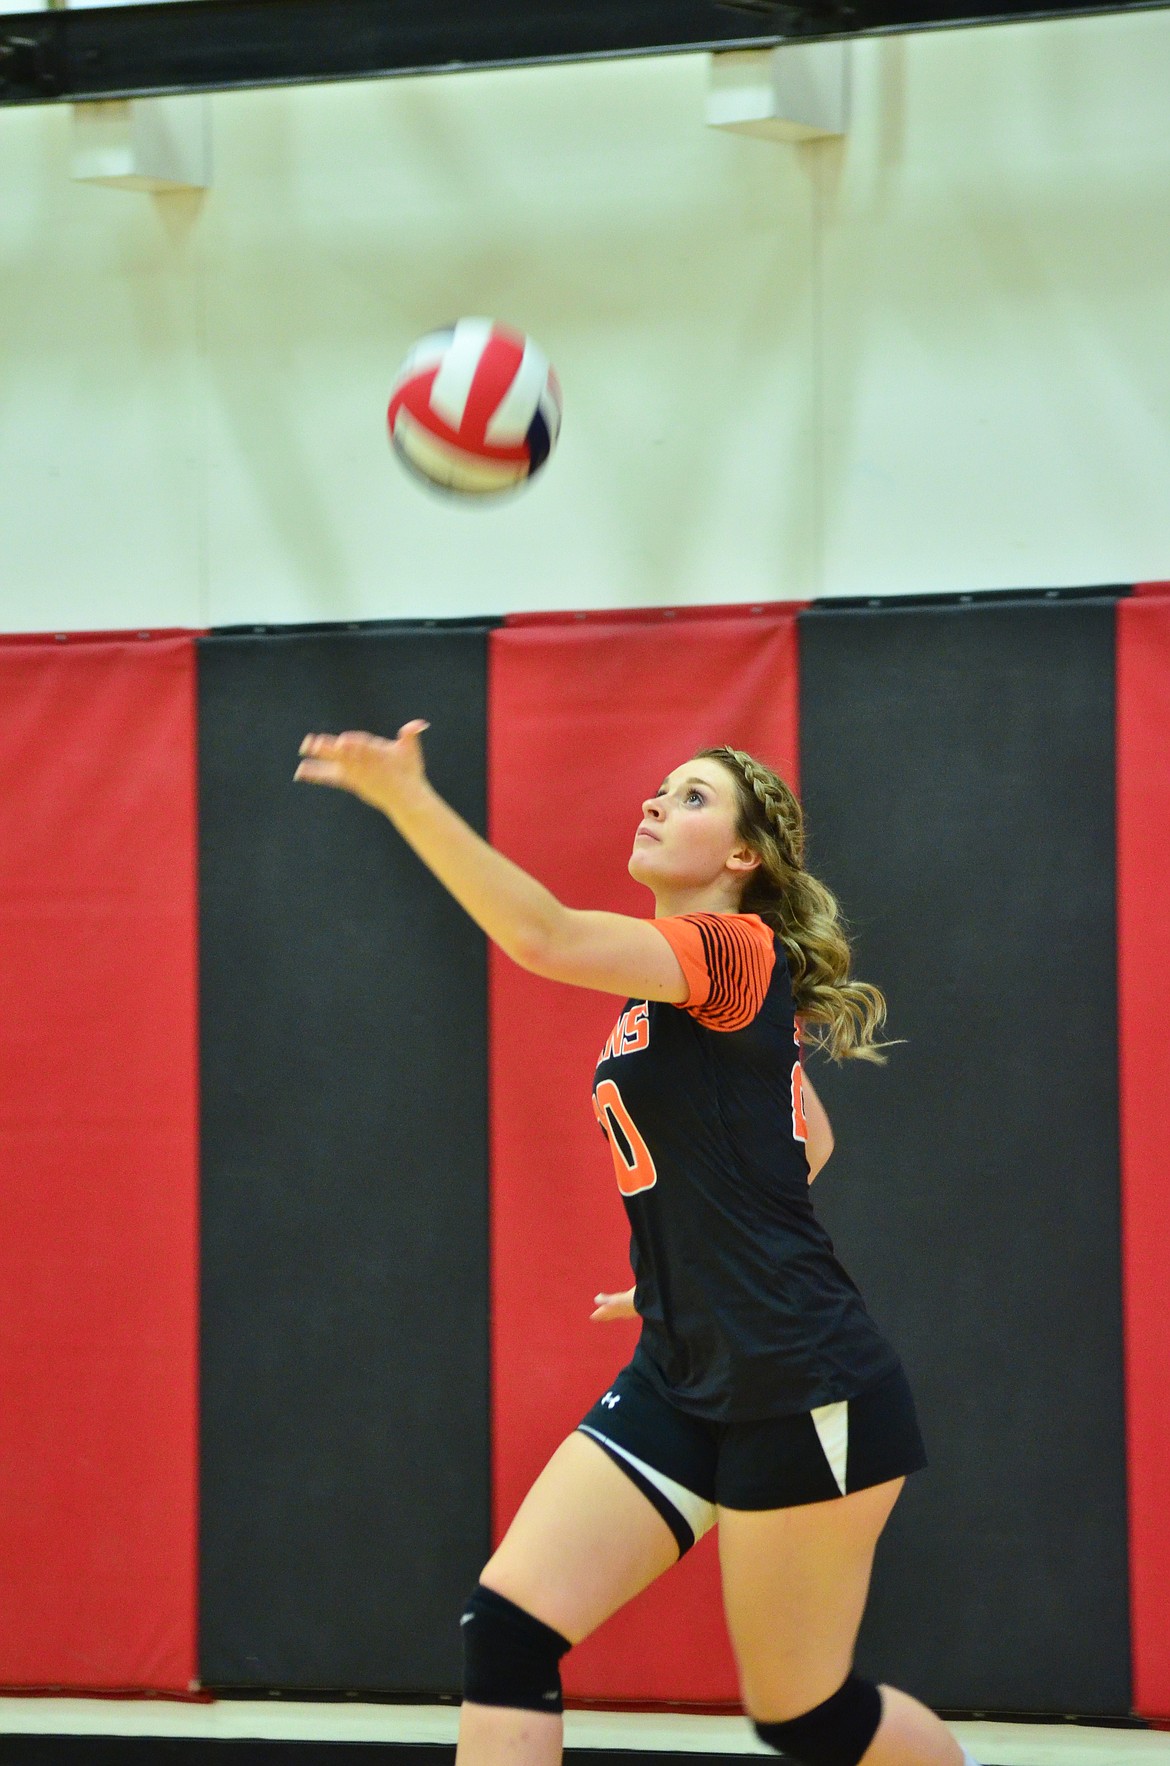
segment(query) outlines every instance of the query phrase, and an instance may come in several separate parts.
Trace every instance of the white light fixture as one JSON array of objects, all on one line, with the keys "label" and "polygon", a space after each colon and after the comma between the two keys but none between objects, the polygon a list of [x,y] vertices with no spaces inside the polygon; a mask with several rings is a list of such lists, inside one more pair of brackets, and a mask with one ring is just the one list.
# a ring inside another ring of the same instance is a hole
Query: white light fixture
[{"label": "white light fixture", "polygon": [[849,42],[840,40],[809,42],[791,42],[769,48],[717,51],[710,55],[706,118],[709,125],[772,140],[795,142],[846,135],[849,118]]},{"label": "white light fixture", "polygon": [[205,94],[186,94],[166,97],[74,103],[71,169],[72,179],[120,188],[161,192],[207,189],[211,182],[211,126],[209,101]]}]

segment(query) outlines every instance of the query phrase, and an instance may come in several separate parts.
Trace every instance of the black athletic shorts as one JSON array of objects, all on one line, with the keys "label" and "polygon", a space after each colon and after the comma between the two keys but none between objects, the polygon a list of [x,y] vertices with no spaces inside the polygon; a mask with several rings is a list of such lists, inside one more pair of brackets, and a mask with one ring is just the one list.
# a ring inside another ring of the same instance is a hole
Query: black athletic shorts
[{"label": "black athletic shorts", "polygon": [[578,1427],[599,1444],[660,1512],[678,1540],[681,1555],[715,1523],[717,1506],[740,1510],[767,1510],[828,1500],[906,1475],[927,1465],[911,1391],[901,1367],[858,1396],[804,1413],[759,1421],[720,1423],[692,1417],[669,1403],[633,1367],[627,1365]]}]

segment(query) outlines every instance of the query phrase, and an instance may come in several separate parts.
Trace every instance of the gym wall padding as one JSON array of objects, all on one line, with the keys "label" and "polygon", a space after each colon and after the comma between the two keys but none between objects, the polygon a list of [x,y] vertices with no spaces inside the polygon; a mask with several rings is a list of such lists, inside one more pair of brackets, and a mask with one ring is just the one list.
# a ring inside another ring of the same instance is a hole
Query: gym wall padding
[{"label": "gym wall padding", "polygon": [[1166,1027],[1170,961],[1170,587],[1163,583],[1118,605],[1118,910],[1121,1128],[1124,1192],[1123,1224],[1134,1698],[1135,1710],[1149,1718],[1170,1719],[1170,1259],[1170,1041]]},{"label": "gym wall padding", "polygon": [[[543,1460],[632,1351],[633,1329],[589,1323],[594,1292],[628,1283],[626,1222],[588,1100],[594,1060],[622,1002],[538,981],[491,952],[490,1006],[484,940],[376,812],[345,794],[291,781],[304,731],[428,718],[427,764],[446,796],[495,841],[572,904],[652,911],[624,870],[643,795],[695,747],[730,736],[796,772],[798,657],[809,856],[855,921],[859,972],[887,989],[895,1047],[887,1067],[812,1065],[838,1137],[813,1198],[916,1386],[932,1467],[910,1483],[881,1548],[859,1665],[948,1709],[1121,1715],[1136,1710],[1170,1718],[1170,1335],[1165,1298],[1170,1122],[1165,996],[1170,964],[1170,591],[976,599],[968,604],[662,611],[461,624],[0,639],[0,1685],[184,1692],[191,1684],[437,1696],[458,1690],[458,1607]],[[634,1702],[736,1700],[711,1540],[566,1660],[571,1696]]]},{"label": "gym wall padding", "polygon": [[837,1152],[817,1186],[819,1210],[879,1321],[900,1349],[919,1403],[931,1468],[911,1481],[880,1550],[859,1665],[943,1708],[1117,1715],[1130,1709],[1116,1057],[1114,595],[1093,598],[979,600],[963,605],[808,610],[801,618],[802,775],[811,834],[808,865],[835,890],[855,925],[858,974],[887,991],[892,1048],[887,1068],[812,1066],[836,1130]]},{"label": "gym wall padding", "polygon": [[[654,899],[625,869],[644,800],[670,770],[703,746],[729,741],[766,756],[793,776],[796,762],[796,608],[771,605],[766,609],[701,609],[645,615],[510,619],[490,639],[489,820],[492,841],[568,904],[648,916]],[[619,1291],[630,1283],[626,1220],[589,1100],[595,1061],[623,1001],[549,982],[522,971],[493,948],[490,954],[493,1507],[495,1531],[501,1533],[544,1462],[632,1354],[636,1327],[589,1322],[596,1291]],[[738,1689],[721,1616],[714,1539],[709,1536],[684,1561],[565,1659],[564,1684],[571,1697],[734,1702]]]},{"label": "gym wall padding", "polygon": [[460,1681],[459,1613],[489,1546],[485,939],[411,852],[385,817],[346,792],[292,781],[303,734],[358,727],[390,735],[415,714],[429,718],[426,758],[435,785],[474,826],[484,827],[486,627],[474,625],[212,635],[199,648],[203,1155],[201,1680],[210,1686],[398,1690],[425,1697],[455,1693]]},{"label": "gym wall padding", "polygon": [[0,1483],[0,1685],[185,1691],[196,1671],[197,1113],[195,667],[192,637],[173,633],[149,641],[118,635],[0,640]]}]

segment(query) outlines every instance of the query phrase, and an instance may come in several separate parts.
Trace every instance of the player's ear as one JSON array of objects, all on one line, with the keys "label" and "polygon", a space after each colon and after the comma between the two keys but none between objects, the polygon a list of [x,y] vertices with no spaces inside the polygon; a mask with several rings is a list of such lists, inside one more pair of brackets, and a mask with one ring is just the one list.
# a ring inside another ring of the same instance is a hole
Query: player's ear
[{"label": "player's ear", "polygon": [[741,844],[734,848],[727,861],[727,867],[738,874],[746,876],[759,867],[762,862],[760,854],[747,844]]}]

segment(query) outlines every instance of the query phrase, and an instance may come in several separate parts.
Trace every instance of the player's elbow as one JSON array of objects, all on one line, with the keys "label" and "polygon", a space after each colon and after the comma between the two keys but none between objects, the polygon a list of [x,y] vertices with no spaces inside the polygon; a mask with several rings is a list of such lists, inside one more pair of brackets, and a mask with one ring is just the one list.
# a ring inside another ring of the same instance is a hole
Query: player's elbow
[{"label": "player's elbow", "polygon": [[557,978],[557,933],[555,923],[557,916],[551,913],[536,920],[528,921],[516,929],[506,948],[506,954],[523,969],[545,978]]},{"label": "player's elbow", "polygon": [[538,975],[542,973],[542,963],[544,959],[544,942],[538,932],[532,929],[525,928],[509,939],[505,949],[507,955],[520,967]]}]

